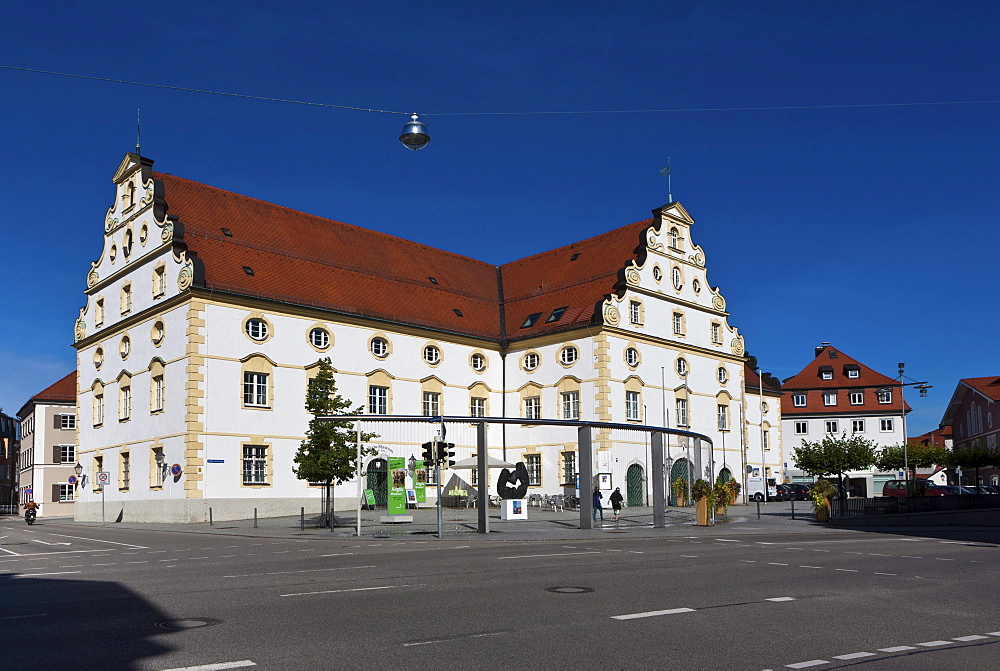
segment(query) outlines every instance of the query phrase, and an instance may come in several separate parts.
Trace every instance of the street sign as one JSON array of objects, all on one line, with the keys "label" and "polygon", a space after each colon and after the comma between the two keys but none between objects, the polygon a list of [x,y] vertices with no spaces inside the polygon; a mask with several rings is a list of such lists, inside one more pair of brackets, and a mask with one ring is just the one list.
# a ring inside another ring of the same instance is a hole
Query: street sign
[{"label": "street sign", "polygon": [[170,472],[175,477],[180,476],[183,471],[182,467],[178,464],[174,463],[171,467]]},{"label": "street sign", "polygon": [[77,478],[75,475],[71,475],[67,480],[68,484],[73,485],[77,484]]},{"label": "street sign", "polygon": [[32,495],[33,491],[32,487],[26,487],[25,490],[25,495],[30,497]]},{"label": "street sign", "polygon": [[101,471],[96,474],[97,482],[100,485],[105,485],[110,484],[111,480],[111,474],[108,472]]},{"label": "street sign", "polygon": [[221,459],[208,459],[207,462],[210,463],[217,463],[222,464],[220,463],[225,463],[225,460]]}]

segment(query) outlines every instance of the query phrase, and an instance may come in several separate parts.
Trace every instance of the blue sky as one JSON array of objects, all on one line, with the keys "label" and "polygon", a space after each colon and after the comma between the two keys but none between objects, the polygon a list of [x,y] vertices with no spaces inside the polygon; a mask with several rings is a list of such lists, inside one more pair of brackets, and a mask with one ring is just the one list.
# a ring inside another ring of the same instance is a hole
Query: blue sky
[{"label": "blue sky", "polygon": [[[134,149],[136,108],[142,108],[142,149],[159,170],[500,264],[645,218],[668,198],[660,170],[671,156],[674,194],[697,220],[692,238],[706,250],[710,283],[720,286],[751,353],[779,378],[791,377],[811,359],[814,346],[825,340],[887,375],[905,361],[909,376],[935,385],[927,399],[911,398],[910,435],[936,428],[958,378],[1000,374],[994,339],[1000,327],[995,298],[1000,201],[999,103],[748,111],[738,108],[1000,100],[1000,54],[995,40],[1000,7],[997,2],[517,2],[347,3],[343,2],[36,2],[5,6],[0,33],[0,65],[426,115],[433,141],[421,152],[407,151],[395,140],[406,117],[208,95],[0,69],[0,209],[4,252],[0,270],[0,406],[9,413],[73,368],[72,325],[84,300],[85,274],[101,249],[103,215],[114,197],[110,178],[125,152]],[[722,110],[601,114],[541,114],[595,110],[689,110],[726,107]]]}]

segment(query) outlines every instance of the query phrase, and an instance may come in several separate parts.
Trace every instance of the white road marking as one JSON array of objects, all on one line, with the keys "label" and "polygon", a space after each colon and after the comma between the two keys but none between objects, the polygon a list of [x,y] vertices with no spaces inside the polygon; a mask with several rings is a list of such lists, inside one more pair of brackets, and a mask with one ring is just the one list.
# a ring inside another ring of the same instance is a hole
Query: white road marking
[{"label": "white road marking", "polygon": [[721,539],[717,538],[716,541],[721,542],[742,542],[742,541],[735,539]]},{"label": "white road marking", "polygon": [[637,554],[642,554],[645,552],[643,551],[636,551],[630,550],[627,552]]},{"label": "white road marking", "polygon": [[45,617],[48,615],[46,614],[34,614],[30,615],[24,615],[12,616],[0,617],[0,620],[23,619],[26,618]]},{"label": "white road marking", "polygon": [[932,641],[920,643],[915,644],[918,646],[925,647],[935,647],[952,644],[952,641],[935,640],[937,641]]},{"label": "white road marking", "polygon": [[891,653],[912,650],[917,649],[911,646],[904,646],[897,646],[877,649],[878,651],[883,652],[887,652]]},{"label": "white road marking", "polygon": [[0,551],[2,551],[15,556],[23,556],[18,553],[4,548],[0,548]]},{"label": "white road marking", "polygon": [[96,563],[92,565],[95,566],[108,566],[117,565],[114,563]]},{"label": "white road marking", "polygon": [[875,575],[894,576],[898,574],[888,573],[874,572]]},{"label": "white road marking", "polygon": [[698,556],[692,555],[680,555],[680,557],[687,558],[698,558]]},{"label": "white road marking", "polygon": [[327,557],[342,556],[346,556],[356,554],[354,553],[339,553],[337,554],[332,554],[320,555],[320,557]]},{"label": "white road marking", "polygon": [[934,558],[935,560],[944,561],[954,561],[954,559],[950,558]]},{"label": "white road marking", "polygon": [[485,633],[476,634],[446,639],[440,639],[420,642],[404,643],[403,647],[409,647],[426,645],[452,641],[460,641],[465,639],[502,635],[510,632],[489,632]]},{"label": "white road marking", "polygon": [[801,565],[798,567],[802,568],[815,569],[822,569],[823,567],[814,566]]},{"label": "white road marking", "polygon": [[818,660],[818,659],[799,663],[786,665],[787,668],[798,669],[806,668],[831,663],[826,660]]},{"label": "white road marking", "polygon": [[342,570],[359,569],[375,568],[374,564],[369,566],[342,567],[318,569],[273,572],[250,574],[228,575],[222,577],[227,578],[252,577],[270,575],[295,574],[309,572],[318,572]]},{"label": "white road marking", "polygon": [[231,558],[237,556],[235,555],[222,555],[224,556],[220,556],[220,558]]},{"label": "white road marking", "polygon": [[63,566],[58,567],[60,568],[78,568],[84,566],[82,565],[67,565]]},{"label": "white road marking", "polygon": [[353,588],[309,592],[285,594],[279,595],[283,597],[309,595],[325,594],[351,592],[381,590],[406,587],[417,586],[404,584],[402,585],[392,585],[375,587]]},{"label": "white road marking", "polygon": [[164,553],[167,551],[165,550],[161,550],[157,551],[151,551],[147,553],[149,554],[160,553]]},{"label": "white road marking", "polygon": [[86,540],[96,542],[112,544],[124,546],[139,549],[149,549],[149,547],[126,543],[115,542],[89,538],[72,536],[63,534],[57,534],[53,533],[54,536],[72,538],[78,540]]},{"label": "white road marking", "polygon": [[51,575],[74,574],[78,574],[82,571],[65,571],[63,572],[51,572],[45,573],[27,574],[15,575],[11,577],[16,578],[29,578],[38,576],[43,575]]},{"label": "white road marking", "polygon": [[857,652],[843,655],[839,655],[833,656],[834,659],[845,660],[849,660],[862,658],[866,657],[875,656],[875,653],[867,652]]},{"label": "white road marking", "polygon": [[70,546],[72,542],[49,542],[38,539],[32,539],[31,542],[34,542],[47,545],[48,546]]},{"label": "white road marking", "polygon": [[498,557],[498,559],[510,559],[531,558],[574,555],[593,554],[599,554],[601,551],[583,551],[585,552],[563,553],[542,554],[513,556],[506,556]]},{"label": "white road marking", "polygon": [[977,635],[972,635],[968,636],[956,637],[952,640],[966,642],[970,641],[987,639],[987,636]]},{"label": "white road marking", "polygon": [[858,572],[858,570],[848,569],[844,569],[838,568],[833,570],[836,570],[834,571],[851,572]]},{"label": "white road marking", "polygon": [[782,563],[770,562],[768,564],[770,565],[787,566],[789,565],[786,563]]},{"label": "white road marking", "polygon": [[986,635],[1000,637],[1000,631],[996,631],[994,632],[986,632]]},{"label": "white road marking", "polygon": [[143,560],[139,561],[129,561],[126,563],[130,564],[149,563],[149,560]]},{"label": "white road marking", "polygon": [[893,556],[888,554],[874,553],[867,553],[871,556],[881,556],[886,557]]},{"label": "white road marking", "polygon": [[627,620],[652,617],[691,612],[695,612],[695,609],[689,608],[677,608],[671,609],[645,612],[622,615],[612,616],[611,619],[622,620]]},{"label": "white road marking", "polygon": [[255,663],[249,660],[241,660],[243,661],[210,664],[185,667],[175,667],[163,671],[223,671],[229,669],[249,667],[257,666]]},{"label": "white road marking", "polygon": [[909,558],[922,559],[922,557],[918,556],[906,556],[904,555],[900,557],[903,558]]},{"label": "white road marking", "polygon": [[796,600],[792,597],[773,597],[775,598],[770,598],[764,599],[767,601],[776,602],[791,601]]}]

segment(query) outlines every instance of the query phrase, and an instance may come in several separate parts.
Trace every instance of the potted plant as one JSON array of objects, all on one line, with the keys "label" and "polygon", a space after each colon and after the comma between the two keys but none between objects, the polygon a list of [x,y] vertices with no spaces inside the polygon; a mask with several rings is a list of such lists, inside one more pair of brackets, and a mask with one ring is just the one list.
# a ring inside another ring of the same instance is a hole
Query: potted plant
[{"label": "potted plant", "polygon": [[815,482],[809,490],[817,520],[821,522],[830,522],[831,510],[830,498],[836,491],[833,485],[828,481],[822,478]]},{"label": "potted plant", "polygon": [[687,505],[687,484],[682,476],[679,476],[673,481],[672,486],[673,492],[675,499],[677,505],[682,507]]},{"label": "potted plant", "polygon": [[727,482],[717,481],[713,489],[715,512],[717,516],[725,514],[730,504],[731,492]]},{"label": "potted plant", "polygon": [[698,479],[692,486],[692,496],[694,499],[696,507],[696,524],[699,526],[709,526],[712,524],[709,513],[713,508],[715,504],[715,493],[712,486],[705,479]]},{"label": "potted plant", "polygon": [[726,483],[729,490],[729,501],[730,505],[736,504],[741,490],[741,484],[734,479],[731,479]]}]

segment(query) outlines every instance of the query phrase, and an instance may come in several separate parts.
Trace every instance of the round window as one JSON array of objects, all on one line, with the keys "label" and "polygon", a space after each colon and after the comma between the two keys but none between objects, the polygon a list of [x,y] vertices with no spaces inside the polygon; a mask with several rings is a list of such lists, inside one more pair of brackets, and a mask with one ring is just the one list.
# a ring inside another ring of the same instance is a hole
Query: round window
[{"label": "round window", "polygon": [[653,274],[654,280],[658,282],[661,281],[662,277],[662,272],[659,266],[655,266],[653,270]]},{"label": "round window", "polygon": [[534,370],[538,367],[540,360],[540,356],[536,353],[532,352],[525,355],[523,362],[523,366],[525,370],[530,371]]},{"label": "round window", "polygon": [[117,254],[117,247],[116,245],[112,245],[112,246],[109,253],[109,257],[112,263],[116,260]]},{"label": "round window", "polygon": [[440,350],[435,345],[427,345],[423,351],[423,356],[425,361],[430,364],[436,364],[440,362],[441,358]]},{"label": "round window", "polygon": [[572,346],[568,346],[563,349],[560,354],[560,361],[565,365],[573,365],[577,360],[579,355],[576,347]]},{"label": "round window", "polygon": [[93,360],[95,368],[100,369],[104,362],[104,352],[102,348],[98,347],[94,353]]},{"label": "round window", "polygon": [[255,340],[261,341],[266,339],[268,336],[268,325],[263,319],[253,318],[246,321],[246,332],[249,337]]},{"label": "round window", "polygon": [[123,336],[120,343],[120,354],[122,359],[125,359],[129,356],[131,347],[130,344],[130,338],[127,336]]},{"label": "round window", "polygon": [[139,239],[140,243],[145,244],[148,238],[148,225],[143,224],[140,230]]},{"label": "round window", "polygon": [[638,351],[634,348],[627,348],[625,354],[625,359],[627,364],[631,367],[638,365],[639,361],[639,356]]},{"label": "round window", "polygon": [[133,243],[133,235],[131,230],[126,230],[124,236],[123,241],[123,245],[122,249],[123,253],[126,258],[131,254]]},{"label": "round window", "polygon": [[330,337],[329,332],[322,328],[313,328],[309,334],[309,341],[316,349],[325,349],[329,347],[330,343]]},{"label": "round window", "polygon": [[484,356],[480,353],[476,353],[472,355],[470,360],[472,368],[476,371],[481,371],[485,370],[486,366],[486,360]]},{"label": "round window", "polygon": [[696,279],[692,281],[692,288],[695,293],[700,293],[701,287],[699,280]]},{"label": "round window", "polygon": [[388,341],[383,338],[377,337],[371,340],[370,347],[371,352],[377,357],[383,357],[387,356],[389,350]]},{"label": "round window", "polygon": [[676,370],[679,375],[684,376],[688,373],[688,365],[685,359],[679,358],[676,363]]}]

